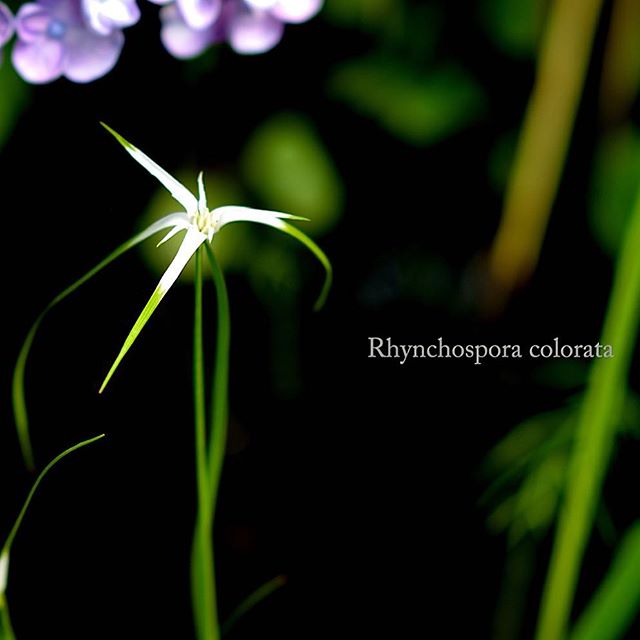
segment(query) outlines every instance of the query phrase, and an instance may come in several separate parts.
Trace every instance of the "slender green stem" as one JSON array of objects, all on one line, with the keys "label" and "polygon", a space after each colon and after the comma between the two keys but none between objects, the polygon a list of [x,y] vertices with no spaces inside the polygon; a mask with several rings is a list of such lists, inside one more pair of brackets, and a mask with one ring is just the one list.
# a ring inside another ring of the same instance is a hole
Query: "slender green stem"
[{"label": "slender green stem", "polygon": [[205,379],[203,345],[203,323],[202,292],[203,288],[202,269],[202,253],[199,248],[195,257],[195,292],[193,356],[194,360],[194,397],[196,468],[198,499],[198,515],[196,529],[196,539],[197,550],[194,554],[193,583],[193,603],[199,640],[218,640],[220,636],[217,614],[217,604],[212,534],[213,528],[213,510],[207,470],[206,414]]},{"label": "slender green stem", "polygon": [[211,420],[210,425],[210,441],[208,454],[209,486],[213,513],[216,506],[221,474],[226,446],[228,427],[228,391],[230,340],[230,311],[226,285],[223,274],[218,265],[214,253],[209,245],[205,243],[205,248],[212,272],[216,291],[217,305],[217,333],[215,363],[213,379]]},{"label": "slender green stem", "polygon": [[560,640],[565,638],[581,564],[593,523],[615,437],[615,430],[626,392],[628,371],[636,339],[640,307],[640,258],[637,251],[640,246],[640,197],[639,193],[620,255],[602,336],[602,344],[613,346],[614,358],[596,360],[593,366],[581,412],[568,475],[565,498],[561,508],[551,559],[543,596],[537,635],[537,640]]}]

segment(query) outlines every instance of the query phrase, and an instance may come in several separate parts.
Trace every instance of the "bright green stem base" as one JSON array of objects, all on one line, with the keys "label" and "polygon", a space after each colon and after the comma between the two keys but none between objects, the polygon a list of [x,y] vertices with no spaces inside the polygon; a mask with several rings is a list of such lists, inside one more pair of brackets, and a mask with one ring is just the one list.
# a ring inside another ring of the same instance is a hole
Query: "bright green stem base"
[{"label": "bright green stem base", "polygon": [[570,464],[565,497],[560,513],[553,550],[543,596],[537,635],[537,640],[563,640],[566,635],[582,559],[588,542],[615,437],[615,429],[626,391],[628,371],[635,343],[640,309],[640,193],[625,237],[618,264],[602,336],[602,343],[612,345],[615,357],[595,361],[582,407],[576,439]]}]

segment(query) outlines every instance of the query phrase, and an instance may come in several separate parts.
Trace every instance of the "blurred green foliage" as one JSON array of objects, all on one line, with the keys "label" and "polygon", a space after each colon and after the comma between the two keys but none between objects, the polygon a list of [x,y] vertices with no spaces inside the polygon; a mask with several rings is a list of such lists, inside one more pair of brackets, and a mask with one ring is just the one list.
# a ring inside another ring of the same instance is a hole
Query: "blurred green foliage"
[{"label": "blurred green foliage", "polygon": [[481,17],[494,43],[506,54],[516,58],[532,57],[535,55],[543,24],[547,2],[543,0],[519,0],[515,2],[511,0],[482,0],[480,4]]},{"label": "blurred green foliage", "polygon": [[29,85],[19,78],[10,64],[0,64],[0,150],[8,140],[19,117],[27,103],[30,95]]},{"label": "blurred green foliage", "polygon": [[425,72],[416,69],[402,60],[386,56],[375,55],[345,62],[336,71],[330,80],[330,91],[335,98],[346,103],[359,113],[372,119],[391,133],[408,143],[418,145],[428,145],[448,137],[481,118],[486,110],[486,100],[483,90],[464,69],[451,65],[447,65]]},{"label": "blurred green foliage", "polygon": [[617,253],[635,201],[640,173],[640,132],[635,127],[627,126],[613,130],[603,136],[599,144],[595,158],[590,203],[590,222],[594,235],[604,250],[612,256]]},{"label": "blurred green foliage", "polygon": [[621,543],[610,568],[594,597],[576,624],[569,640],[615,640],[623,637],[631,624],[640,605],[640,521],[636,521],[629,529]]},{"label": "blurred green foliage", "polygon": [[[496,533],[507,532],[510,544],[517,544],[527,533],[539,538],[545,534],[554,521],[561,495],[564,491],[569,453],[575,434],[582,398],[576,398],[565,406],[527,419],[510,432],[488,455],[483,471],[492,481],[482,500],[491,508],[487,523],[490,529]],[[618,425],[618,432],[640,437],[640,397],[629,395]]]},{"label": "blurred green foliage", "polygon": [[303,116],[295,113],[281,113],[272,117],[261,124],[247,143],[242,159],[242,166],[246,183],[254,190],[266,208],[290,213],[310,218],[303,225],[306,232],[312,235],[323,234],[333,228],[342,213],[344,198],[344,188],[331,157],[311,122]]}]

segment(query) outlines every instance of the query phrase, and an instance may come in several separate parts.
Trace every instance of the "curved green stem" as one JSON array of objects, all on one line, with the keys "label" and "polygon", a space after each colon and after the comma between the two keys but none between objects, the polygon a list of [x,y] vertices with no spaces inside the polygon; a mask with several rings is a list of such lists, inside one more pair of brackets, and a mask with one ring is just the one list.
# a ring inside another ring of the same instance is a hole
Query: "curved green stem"
[{"label": "curved green stem", "polygon": [[628,372],[637,334],[640,309],[640,258],[637,251],[640,246],[640,196],[639,192],[618,263],[601,341],[604,345],[612,345],[615,357],[596,360],[593,366],[579,420],[578,429],[570,463],[565,496],[559,516],[554,545],[543,596],[537,635],[537,640],[561,640],[565,637],[582,560],[589,538],[615,437],[616,425],[626,392]]},{"label": "curved green stem", "polygon": [[209,486],[207,456],[205,379],[203,345],[203,320],[202,297],[203,284],[202,273],[202,252],[199,248],[195,257],[195,293],[193,354],[194,362],[194,398],[196,469],[198,498],[198,515],[197,519],[195,548],[193,556],[192,592],[195,619],[199,640],[218,640],[220,636],[217,614],[217,604],[212,534],[214,509]]}]

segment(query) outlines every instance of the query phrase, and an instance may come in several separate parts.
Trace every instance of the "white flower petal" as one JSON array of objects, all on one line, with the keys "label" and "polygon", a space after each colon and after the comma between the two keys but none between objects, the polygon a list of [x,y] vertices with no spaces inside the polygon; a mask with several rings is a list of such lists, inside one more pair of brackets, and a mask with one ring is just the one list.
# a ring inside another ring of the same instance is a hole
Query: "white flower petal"
[{"label": "white flower petal", "polygon": [[155,177],[160,181],[171,194],[185,209],[186,213],[191,214],[195,214],[197,207],[197,201],[194,195],[178,181],[137,148],[104,123],[101,123],[103,127],[113,135],[134,159],[150,172]]},{"label": "white flower petal", "polygon": [[275,220],[282,219],[308,221],[306,218],[276,211],[262,210],[245,207],[230,205],[232,206],[223,206],[215,209],[213,213],[217,215],[219,222],[218,228],[233,222],[242,221],[255,222],[265,224],[270,224],[277,227],[267,220]]},{"label": "white flower petal", "polygon": [[323,306],[332,283],[332,266],[326,255],[314,241],[296,227],[284,221],[287,219],[300,220],[306,219],[279,212],[257,210],[243,207],[227,206],[214,210],[219,216],[219,229],[223,226],[234,222],[245,221],[268,225],[295,238],[311,251],[321,263],[325,270],[325,281],[321,292],[315,304],[315,309],[319,310]]},{"label": "white flower petal", "polygon": [[205,211],[207,208],[207,202],[206,193],[203,180],[203,172],[201,171],[198,175],[198,183],[199,201],[199,205],[200,211]]},{"label": "white flower petal", "polygon": [[0,597],[5,593],[7,584],[8,577],[9,561],[9,553],[7,549],[4,549],[0,555]]},{"label": "white flower petal", "polygon": [[165,272],[149,300],[143,309],[127,337],[119,353],[104,380],[99,391],[103,391],[122,360],[155,310],[198,248],[206,239],[205,235],[200,232],[194,227],[190,226],[175,257]]},{"label": "white flower petal", "polygon": [[187,220],[184,224],[178,225],[174,227],[160,240],[156,246],[158,247],[165,243],[172,238],[178,233],[183,230],[187,229],[192,225]]},{"label": "white flower petal", "polygon": [[146,239],[160,231],[172,227],[176,228],[179,230],[188,228],[190,224],[188,216],[185,213],[179,212],[167,215],[152,224],[133,238],[132,240],[132,244],[136,244]]}]

